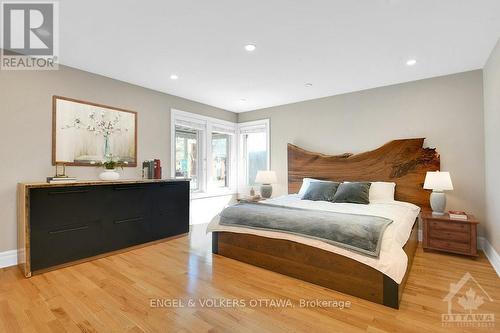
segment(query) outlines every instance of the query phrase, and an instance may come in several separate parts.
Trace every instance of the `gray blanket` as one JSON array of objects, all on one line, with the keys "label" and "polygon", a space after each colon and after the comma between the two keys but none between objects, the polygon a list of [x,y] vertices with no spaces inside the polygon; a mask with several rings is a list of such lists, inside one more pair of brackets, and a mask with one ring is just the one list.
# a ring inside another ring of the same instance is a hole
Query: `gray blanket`
[{"label": "gray blanket", "polygon": [[288,207],[269,204],[255,203],[240,203],[223,210],[220,216],[220,225],[235,226],[272,231],[278,231],[315,239],[337,246],[358,252],[362,254],[378,258],[383,234],[386,228],[393,221],[386,218],[374,216],[342,213]]}]

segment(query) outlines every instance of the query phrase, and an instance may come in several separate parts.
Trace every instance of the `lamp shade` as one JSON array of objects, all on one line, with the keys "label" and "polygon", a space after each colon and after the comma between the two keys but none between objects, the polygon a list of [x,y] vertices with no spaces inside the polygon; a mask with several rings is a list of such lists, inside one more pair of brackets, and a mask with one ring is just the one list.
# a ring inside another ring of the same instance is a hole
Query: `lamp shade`
[{"label": "lamp shade", "polygon": [[270,184],[277,183],[277,179],[276,174],[274,171],[266,170],[260,170],[262,171],[258,171],[255,181],[256,183],[265,184]]},{"label": "lamp shade", "polygon": [[440,191],[449,190],[453,190],[453,186],[449,172],[444,172],[436,171],[434,172],[427,172],[424,184],[424,189],[430,189]]}]

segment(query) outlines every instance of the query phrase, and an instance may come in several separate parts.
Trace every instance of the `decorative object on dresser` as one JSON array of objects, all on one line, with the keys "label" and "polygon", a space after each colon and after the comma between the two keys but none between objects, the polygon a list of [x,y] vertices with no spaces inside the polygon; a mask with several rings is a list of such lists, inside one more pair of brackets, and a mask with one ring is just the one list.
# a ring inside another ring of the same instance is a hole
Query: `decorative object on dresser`
[{"label": "decorative object on dresser", "polygon": [[67,177],[66,172],[66,168],[65,163],[56,163],[55,166],[55,177],[58,178],[65,178]]},{"label": "decorative object on dresser", "polygon": [[420,215],[423,225],[423,246],[424,250],[435,250],[477,257],[477,225],[480,222],[472,215],[468,213],[466,220],[451,219],[449,214],[439,215],[435,215],[428,211],[424,211]]},{"label": "decorative object on dresser", "polygon": [[60,96],[53,96],[53,129],[52,138],[53,142],[52,153],[52,164],[63,162],[68,165],[90,166],[92,161],[103,160],[111,155],[120,160],[128,162],[128,166],[133,167],[137,166],[137,113],[132,111]]},{"label": "decorative object on dresser", "polygon": [[430,204],[434,215],[444,215],[446,204],[446,196],[444,192],[446,190],[453,190],[453,186],[449,172],[433,171],[435,172],[427,172],[423,188],[433,190],[430,197]]},{"label": "decorative object on dresser", "polygon": [[116,160],[111,156],[108,156],[105,161],[99,162],[92,161],[91,164],[96,166],[103,167],[104,167],[104,171],[99,174],[99,178],[104,181],[114,181],[119,179],[120,178],[120,174],[116,171],[117,166],[118,167],[122,168],[128,165],[128,162],[124,161]]},{"label": "decorative object on dresser", "polygon": [[71,183],[76,181],[76,177],[70,177],[66,175],[66,171],[65,164],[63,163],[56,163],[55,170],[55,176],[49,177],[46,178],[47,183]]},{"label": "decorative object on dresser", "polygon": [[149,160],[143,161],[142,168],[142,178],[145,179],[161,179],[162,177],[162,172],[161,161],[158,159],[153,159]]},{"label": "decorative object on dresser", "polygon": [[260,193],[263,198],[270,198],[272,194],[272,186],[271,184],[277,183],[277,179],[276,174],[274,171],[266,170],[262,170],[257,173],[256,177],[255,182],[258,183],[262,184],[260,189]]},{"label": "decorative object on dresser", "polygon": [[162,172],[161,161],[158,159],[154,159],[154,179],[161,179],[162,177]]},{"label": "decorative object on dresser", "polygon": [[59,267],[103,256],[107,253],[185,234],[189,231],[189,180],[136,180],[116,182],[80,182],[69,184],[25,183],[18,185],[18,262],[26,277]]}]

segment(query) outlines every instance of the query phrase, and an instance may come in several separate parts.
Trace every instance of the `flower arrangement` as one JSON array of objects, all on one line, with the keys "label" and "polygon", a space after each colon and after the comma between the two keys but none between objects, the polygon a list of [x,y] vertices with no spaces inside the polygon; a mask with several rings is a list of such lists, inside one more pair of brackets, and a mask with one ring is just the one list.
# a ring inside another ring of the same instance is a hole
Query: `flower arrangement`
[{"label": "flower arrangement", "polygon": [[123,167],[127,166],[129,162],[125,161],[115,160],[111,157],[104,161],[92,161],[91,164],[97,166],[101,166],[105,168],[107,170],[114,170],[118,167],[120,167],[123,171]]},{"label": "flower arrangement", "polygon": [[105,137],[108,137],[118,132],[127,131],[129,130],[120,128],[120,115],[116,115],[112,120],[107,120],[105,111],[98,114],[95,112],[91,112],[88,116],[89,124],[84,123],[84,121],[78,117],[74,119],[73,124],[64,126],[64,128],[68,128],[85,129],[90,132],[96,135],[101,135]]},{"label": "flower arrangement", "polygon": [[121,120],[120,115],[116,115],[113,119],[109,120],[106,119],[107,115],[106,112],[102,112],[98,113],[92,111],[88,116],[88,123],[78,117],[73,120],[72,124],[67,125],[62,128],[67,129],[73,128],[78,129],[84,129],[90,133],[94,134],[96,136],[102,136],[104,139],[104,155],[106,156],[110,153],[111,149],[110,144],[110,137],[115,134],[120,133],[127,132],[130,130],[127,128],[122,128],[120,125]]}]

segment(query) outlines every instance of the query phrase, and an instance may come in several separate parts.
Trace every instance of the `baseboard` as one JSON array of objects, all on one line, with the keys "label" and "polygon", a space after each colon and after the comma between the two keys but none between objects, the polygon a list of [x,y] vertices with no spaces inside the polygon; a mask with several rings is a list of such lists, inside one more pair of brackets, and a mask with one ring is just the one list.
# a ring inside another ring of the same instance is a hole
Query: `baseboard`
[{"label": "baseboard", "polygon": [[491,264],[499,277],[500,277],[500,256],[488,241],[485,237],[478,237],[478,243]]},{"label": "baseboard", "polygon": [[0,268],[8,267],[17,265],[18,254],[17,250],[10,250],[8,251],[0,252]]}]

